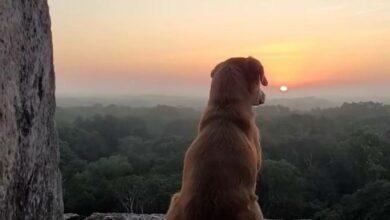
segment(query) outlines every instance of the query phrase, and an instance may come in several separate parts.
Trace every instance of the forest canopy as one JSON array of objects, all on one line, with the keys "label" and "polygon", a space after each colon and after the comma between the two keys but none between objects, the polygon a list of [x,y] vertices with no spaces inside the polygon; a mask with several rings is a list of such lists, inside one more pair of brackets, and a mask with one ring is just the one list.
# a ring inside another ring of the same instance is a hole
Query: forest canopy
[{"label": "forest canopy", "polygon": [[[346,103],[339,107],[300,112],[281,106],[264,106],[257,108],[257,119],[261,132],[261,140],[264,158],[258,180],[257,192],[265,217],[290,219],[301,218],[324,219],[386,219],[390,214],[390,106],[372,102]],[[162,105],[147,108],[112,105],[105,106],[97,104],[92,106],[74,107],[58,107],[56,118],[60,138],[61,168],[63,179],[65,211],[86,215],[95,212],[165,213],[168,208],[170,197],[180,186],[183,154],[196,134],[200,111],[190,108],[166,106]]]}]

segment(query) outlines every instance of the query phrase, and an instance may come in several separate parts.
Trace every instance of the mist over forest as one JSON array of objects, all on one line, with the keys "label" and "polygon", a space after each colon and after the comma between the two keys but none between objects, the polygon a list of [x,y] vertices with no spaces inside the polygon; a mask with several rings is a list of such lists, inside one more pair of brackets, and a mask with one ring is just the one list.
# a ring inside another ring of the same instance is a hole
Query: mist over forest
[{"label": "mist over forest", "polygon": [[[300,218],[323,219],[387,219],[390,213],[390,105],[376,102],[353,102],[337,104],[331,102],[330,106],[317,106],[313,100],[321,100],[312,97],[307,103],[311,104],[300,110],[293,107],[298,101],[289,101],[292,108],[280,105],[266,105],[255,108],[257,116],[256,120],[260,128],[263,153],[262,171],[259,175],[257,189],[260,204],[266,218],[296,219]],[[183,100],[174,99],[170,102],[160,97],[153,97],[154,101],[170,103],[171,105],[152,105],[150,100],[140,100],[139,105],[131,105],[131,102],[120,105],[116,101],[98,103],[93,100],[87,104],[81,105],[74,100],[64,105],[64,100],[59,100],[56,116],[61,148],[61,168],[63,180],[65,211],[86,215],[97,212],[165,213],[169,204],[170,196],[180,188],[183,154],[196,134],[197,125],[204,103],[193,101],[183,105]]]},{"label": "mist over forest", "polygon": [[[70,107],[98,105],[118,105],[136,107],[153,107],[159,105],[163,105],[187,107],[193,108],[201,111],[205,106],[207,101],[206,97],[158,95],[144,95],[124,96],[126,95],[118,96],[84,96],[86,97],[62,96],[58,95],[57,98],[57,105],[61,107]],[[390,97],[385,96],[369,97],[360,97],[362,96],[354,97],[332,96],[326,97],[318,96],[307,96],[291,97],[287,95],[283,96],[274,96],[266,98],[265,106],[279,105],[287,107],[293,110],[307,111],[316,108],[328,108],[341,106],[345,102],[365,102],[369,101],[378,102],[385,104],[390,104]]]}]

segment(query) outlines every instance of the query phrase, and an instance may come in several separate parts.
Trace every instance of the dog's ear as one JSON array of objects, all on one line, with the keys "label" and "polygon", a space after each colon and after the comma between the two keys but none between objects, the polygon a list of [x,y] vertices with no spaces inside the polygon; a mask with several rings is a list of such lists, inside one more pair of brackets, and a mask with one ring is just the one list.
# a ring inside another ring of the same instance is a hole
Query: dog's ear
[{"label": "dog's ear", "polygon": [[252,57],[248,57],[246,63],[247,69],[249,73],[250,80],[257,81],[257,82],[260,81],[262,85],[267,86],[268,84],[268,82],[265,76],[263,67],[260,62],[256,59]]}]

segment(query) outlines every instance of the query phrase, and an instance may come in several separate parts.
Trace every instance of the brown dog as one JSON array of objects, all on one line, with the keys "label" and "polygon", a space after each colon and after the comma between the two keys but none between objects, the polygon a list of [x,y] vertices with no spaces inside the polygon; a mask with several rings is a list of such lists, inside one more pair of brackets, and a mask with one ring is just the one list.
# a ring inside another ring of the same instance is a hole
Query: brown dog
[{"label": "brown dog", "polygon": [[211,74],[212,80],[208,105],[200,121],[198,135],[187,151],[185,156],[181,190],[173,196],[167,215],[167,220],[259,220],[263,218],[255,193],[257,174],[260,168],[261,156],[258,131],[252,110],[252,106],[264,103],[265,95],[260,89],[260,82],[264,85],[268,84],[264,74],[263,68],[259,61],[251,57],[246,58],[231,58],[217,65]]}]

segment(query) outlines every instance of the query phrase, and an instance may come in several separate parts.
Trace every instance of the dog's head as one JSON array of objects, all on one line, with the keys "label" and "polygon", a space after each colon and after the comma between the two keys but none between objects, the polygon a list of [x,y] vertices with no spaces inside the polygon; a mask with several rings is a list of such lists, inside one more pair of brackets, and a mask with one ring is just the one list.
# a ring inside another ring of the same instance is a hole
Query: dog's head
[{"label": "dog's head", "polygon": [[246,58],[239,57],[235,58],[231,58],[217,65],[211,73],[212,83],[210,94],[210,99],[214,101],[227,104],[233,102],[249,102],[253,105],[259,105],[265,103],[265,94],[260,88],[260,84],[266,86],[268,82],[265,76],[263,67],[257,59],[250,57]]}]

